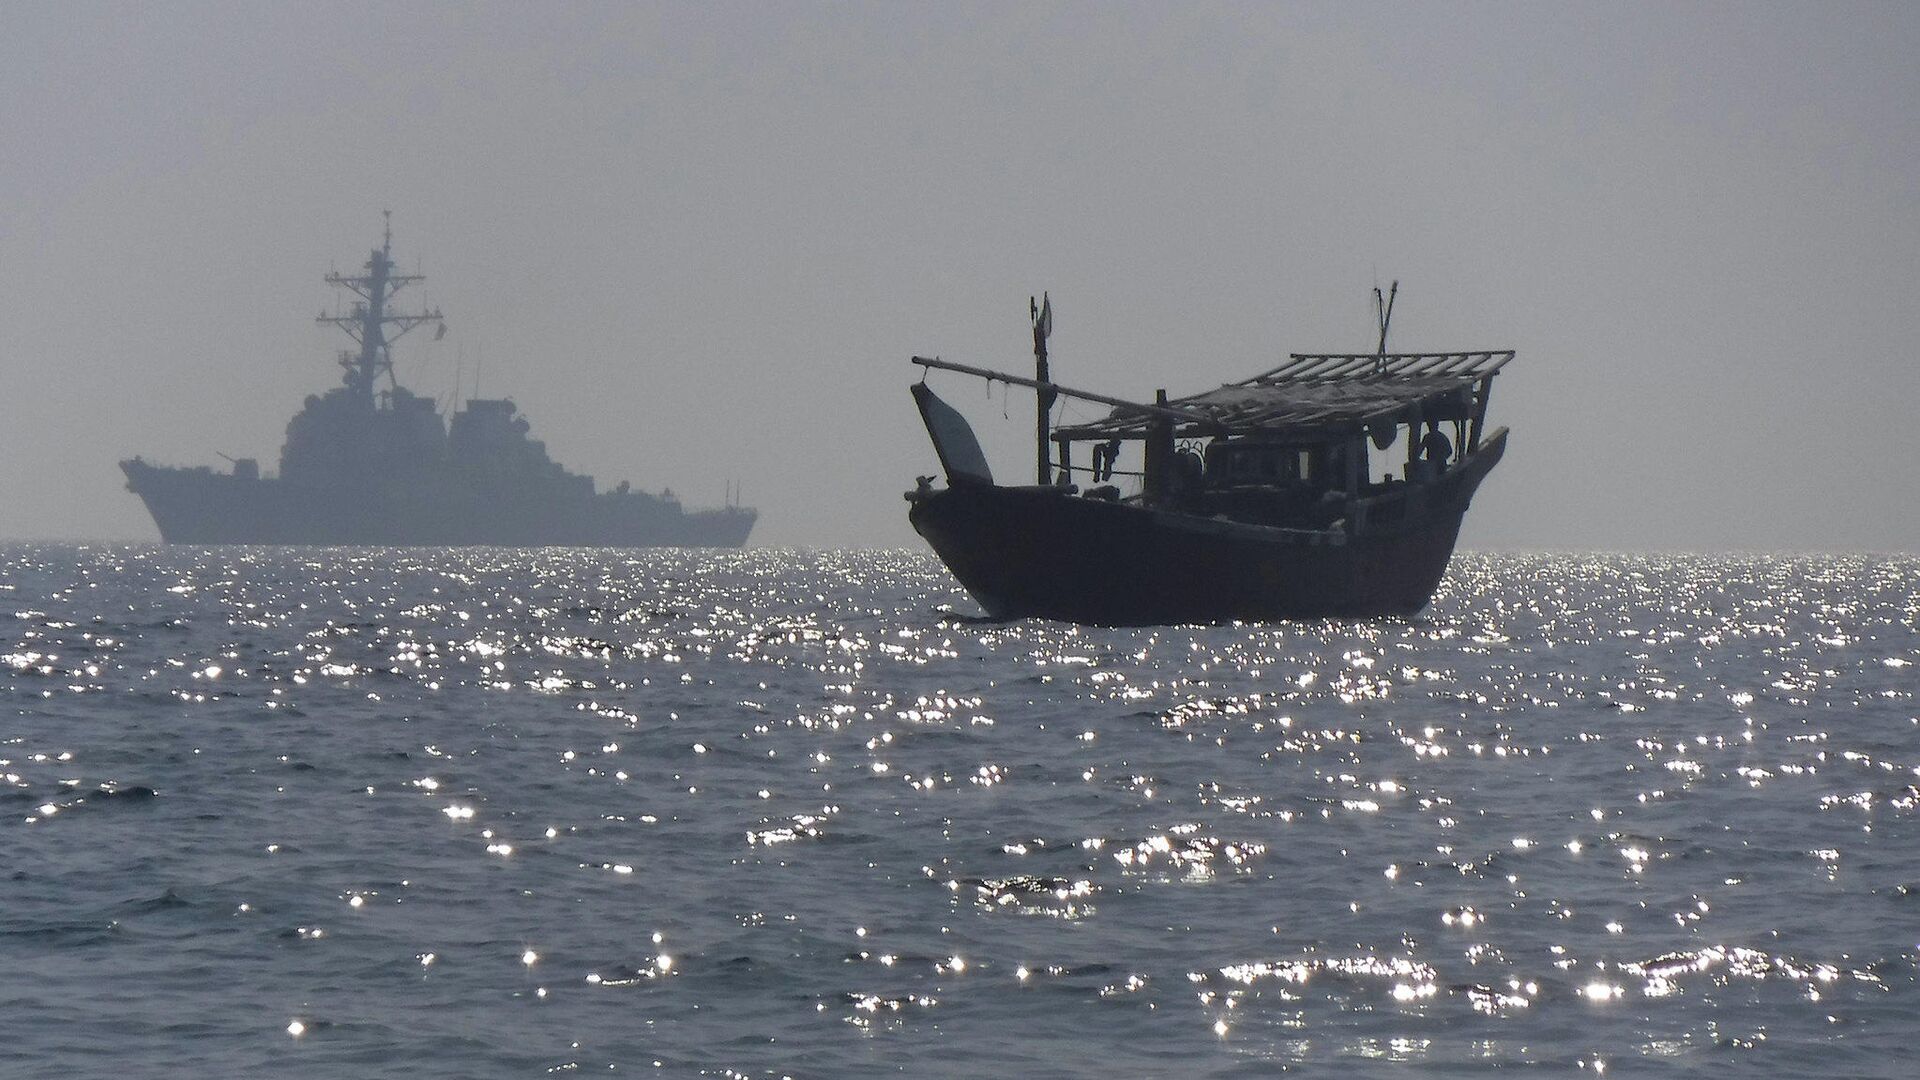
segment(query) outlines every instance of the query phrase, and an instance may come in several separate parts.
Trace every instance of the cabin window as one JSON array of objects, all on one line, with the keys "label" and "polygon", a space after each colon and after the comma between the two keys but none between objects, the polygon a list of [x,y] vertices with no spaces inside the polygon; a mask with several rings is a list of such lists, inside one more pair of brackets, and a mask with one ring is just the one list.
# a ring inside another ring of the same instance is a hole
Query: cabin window
[{"label": "cabin window", "polygon": [[1236,442],[1216,441],[1205,448],[1206,475],[1211,482],[1218,484],[1266,484],[1308,480],[1312,475],[1313,450],[1253,442]]},{"label": "cabin window", "polygon": [[1233,442],[1220,438],[1206,445],[1206,480],[1220,487],[1236,484],[1285,484],[1313,479],[1316,470],[1312,460],[1322,451],[1302,446],[1278,446],[1269,442]]}]

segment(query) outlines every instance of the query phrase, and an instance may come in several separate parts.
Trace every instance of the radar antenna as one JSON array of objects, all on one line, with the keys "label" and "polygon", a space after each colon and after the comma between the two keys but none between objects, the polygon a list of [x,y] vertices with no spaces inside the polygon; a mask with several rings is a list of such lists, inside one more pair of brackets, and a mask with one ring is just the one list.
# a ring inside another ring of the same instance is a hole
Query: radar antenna
[{"label": "radar antenna", "polygon": [[337,307],[333,313],[322,312],[316,321],[339,327],[360,346],[357,353],[349,350],[340,352],[339,363],[344,371],[343,383],[369,406],[373,406],[376,382],[383,374],[391,387],[397,387],[391,353],[392,344],[412,329],[432,322],[444,328],[442,313],[436,308],[412,314],[391,310],[388,303],[402,287],[425,280],[423,275],[396,274],[391,254],[391,211],[386,209],[382,248],[372,250],[363,275],[351,276],[330,272],[323,280],[337,288],[346,289],[356,297],[345,308]]}]

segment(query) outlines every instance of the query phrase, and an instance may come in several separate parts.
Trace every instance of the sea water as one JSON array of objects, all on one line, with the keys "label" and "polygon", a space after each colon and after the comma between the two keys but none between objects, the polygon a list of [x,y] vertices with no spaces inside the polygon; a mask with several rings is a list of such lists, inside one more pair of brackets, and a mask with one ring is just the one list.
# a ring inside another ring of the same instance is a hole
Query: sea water
[{"label": "sea water", "polygon": [[1414,619],[1114,630],[1036,621],[985,623],[937,562],[920,552],[362,550],[12,546],[0,557],[0,1073],[9,1076],[1057,1076],[1476,1075],[1499,1065],[1573,1075],[1909,1076],[1920,1033],[1919,561],[1872,557],[1458,556],[1432,607]]}]

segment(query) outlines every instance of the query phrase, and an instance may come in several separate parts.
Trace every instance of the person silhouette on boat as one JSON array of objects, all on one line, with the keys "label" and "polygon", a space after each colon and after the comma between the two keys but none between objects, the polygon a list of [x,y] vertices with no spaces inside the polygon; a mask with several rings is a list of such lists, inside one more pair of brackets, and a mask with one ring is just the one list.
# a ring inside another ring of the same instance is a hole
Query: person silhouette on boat
[{"label": "person silhouette on boat", "polygon": [[1420,447],[1424,465],[1423,470],[1424,476],[1429,478],[1437,476],[1443,471],[1452,455],[1453,449],[1451,442],[1436,424],[1430,424],[1427,433],[1421,442]]}]

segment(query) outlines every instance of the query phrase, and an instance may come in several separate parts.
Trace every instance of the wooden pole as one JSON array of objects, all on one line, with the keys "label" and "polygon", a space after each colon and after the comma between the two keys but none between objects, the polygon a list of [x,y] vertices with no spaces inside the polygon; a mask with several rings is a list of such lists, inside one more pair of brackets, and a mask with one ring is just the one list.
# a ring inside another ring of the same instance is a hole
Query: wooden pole
[{"label": "wooden pole", "polygon": [[1043,295],[1042,303],[1036,304],[1030,296],[1035,362],[1036,398],[1036,484],[1047,485],[1052,482],[1052,470],[1048,445],[1050,432],[1050,411],[1057,398],[1050,379],[1047,348],[1051,320],[1050,299]]},{"label": "wooden pole", "polygon": [[1149,415],[1159,415],[1178,422],[1211,425],[1217,422],[1208,414],[1175,406],[1151,405],[1047,383],[1041,383],[1023,377],[934,358],[912,357],[910,363],[933,369],[952,371],[985,379],[1040,389],[1045,388],[1059,395],[1105,404],[1126,411]]},{"label": "wooden pole", "polygon": [[1462,449],[1462,453],[1478,449],[1484,420],[1490,395],[1493,374],[1489,373],[1481,379],[1467,438],[1467,446]]},{"label": "wooden pole", "polygon": [[[1150,503],[1162,497],[1170,490],[1169,477],[1173,468],[1173,423],[1160,414],[1155,414],[1149,425],[1148,435],[1143,450],[1143,497]],[[1164,409],[1167,401],[1166,390],[1156,390],[1156,405]]]},{"label": "wooden pole", "polygon": [[1376,287],[1374,291],[1376,300],[1380,333],[1376,353],[1383,358],[1386,354],[1386,345],[1394,301],[1397,295],[1397,279],[1391,283],[1390,289],[1383,303],[1380,291]]}]

